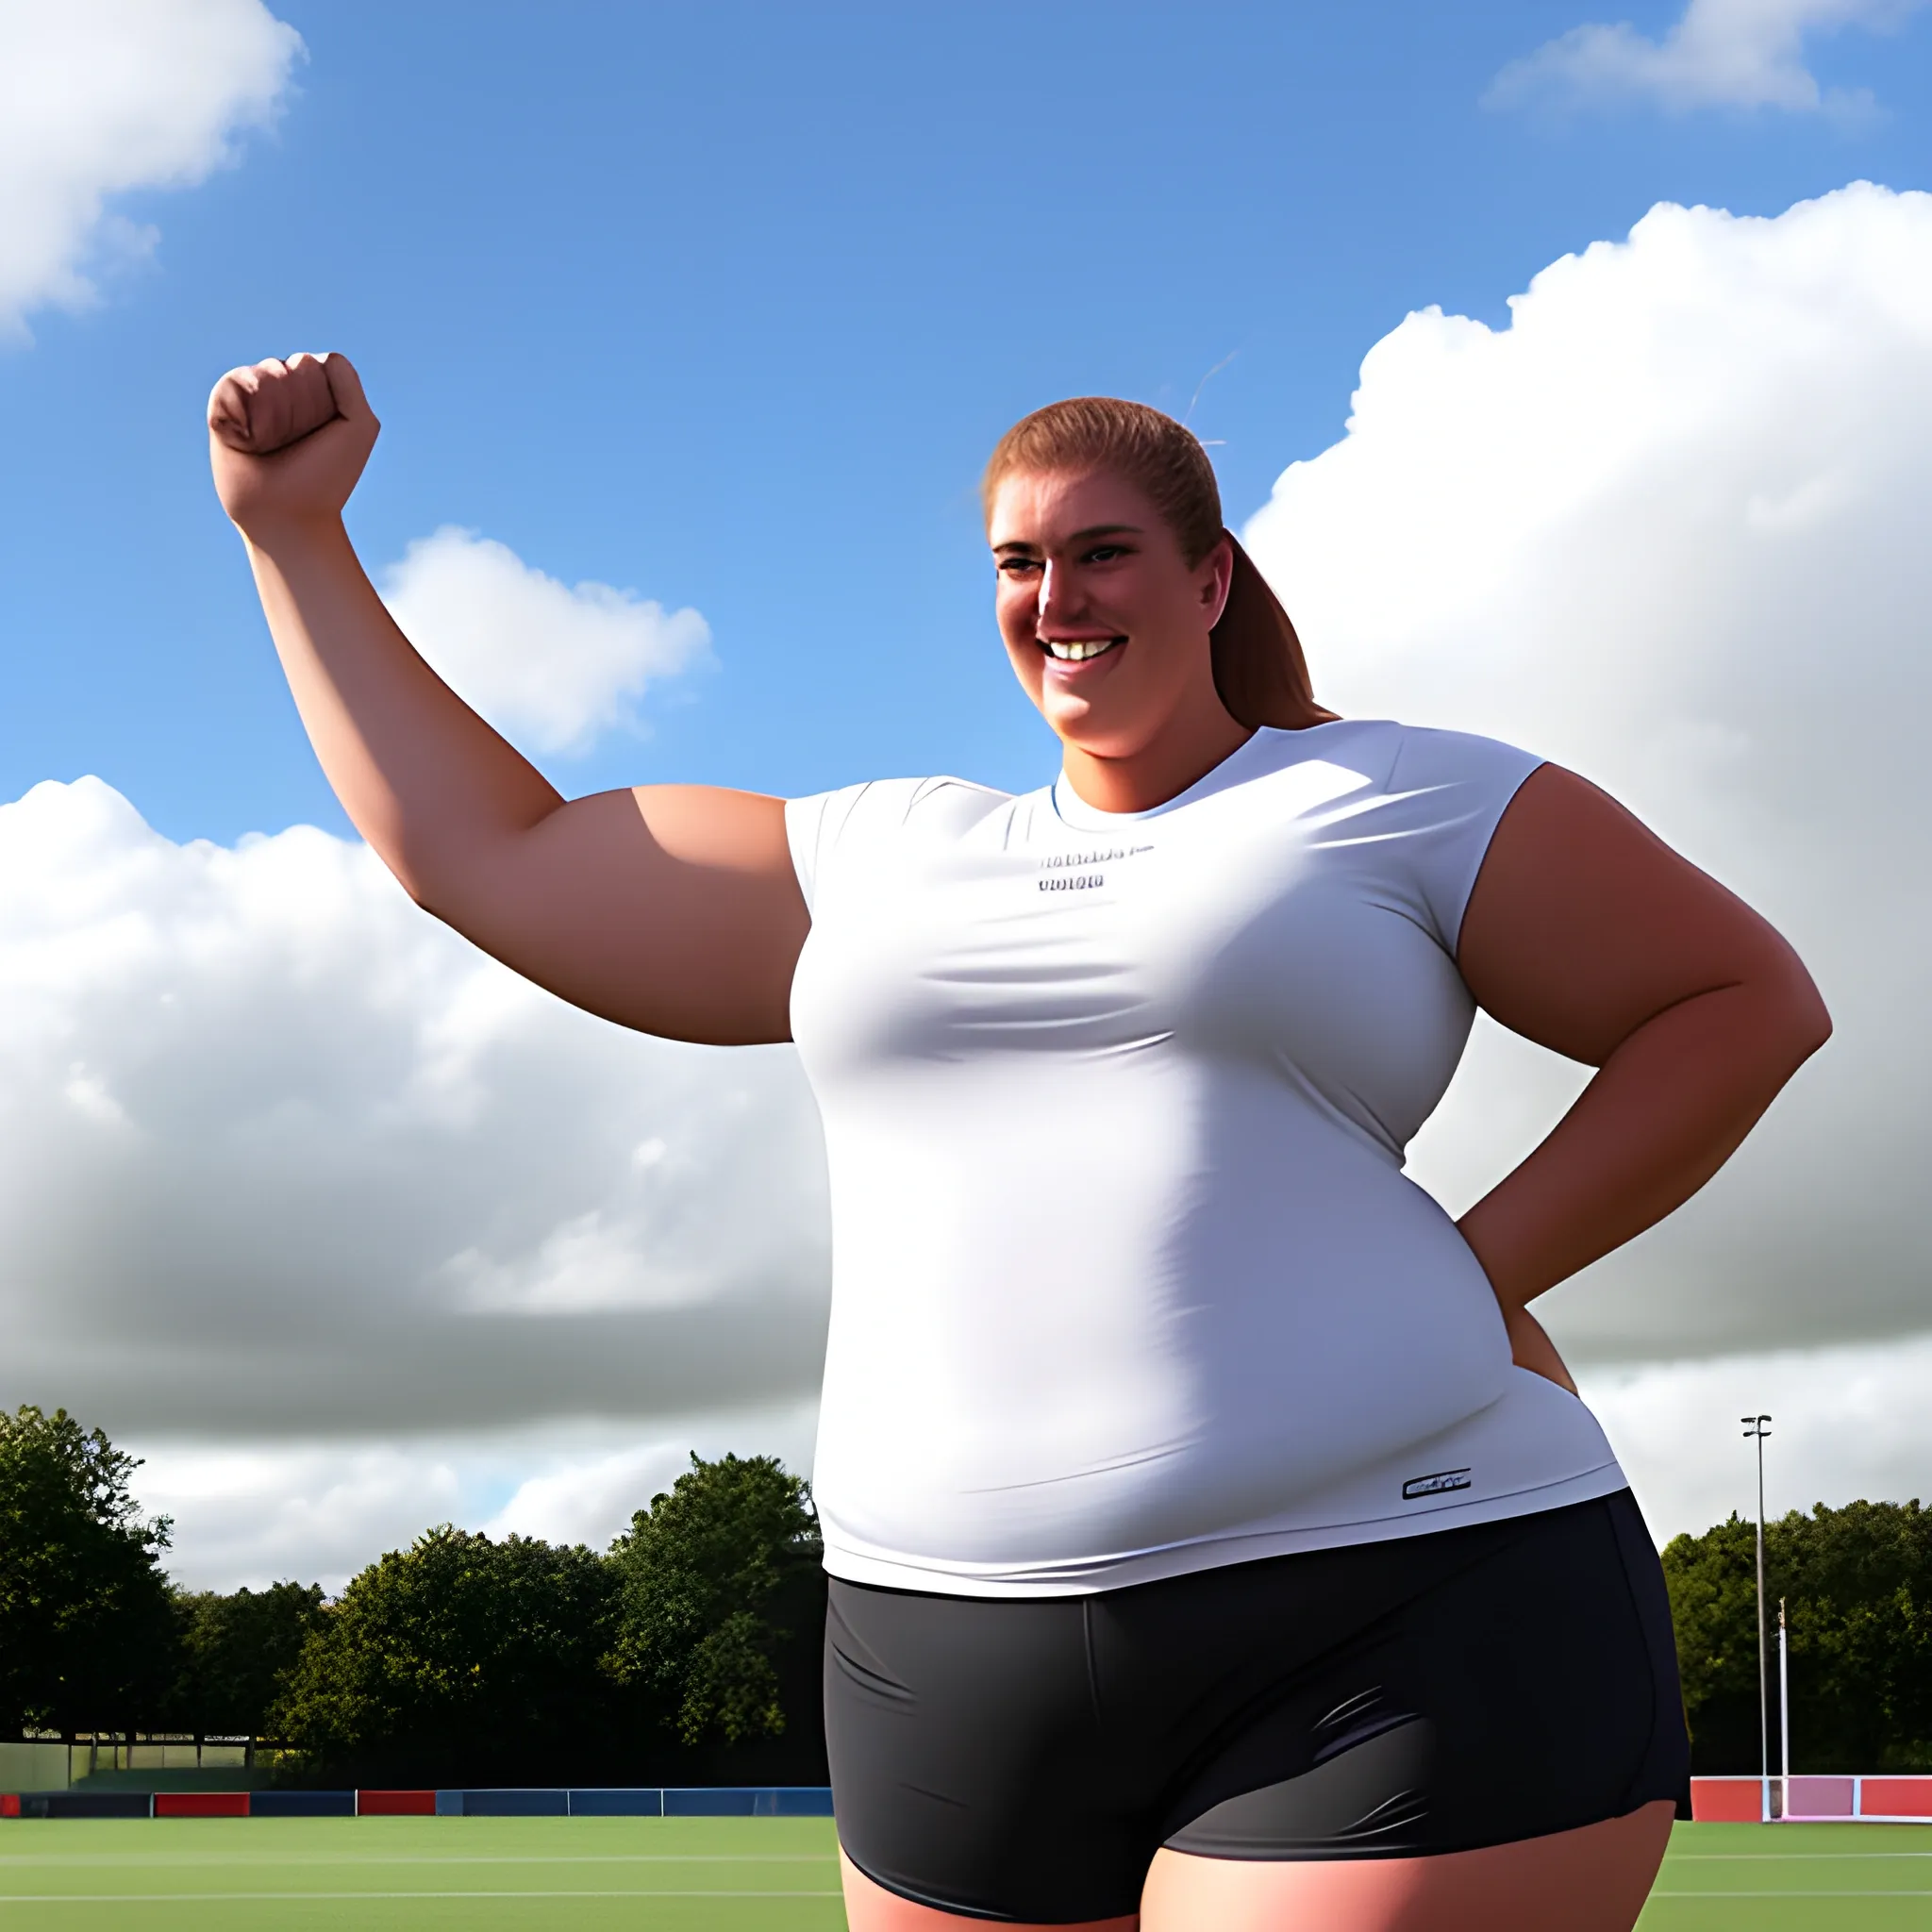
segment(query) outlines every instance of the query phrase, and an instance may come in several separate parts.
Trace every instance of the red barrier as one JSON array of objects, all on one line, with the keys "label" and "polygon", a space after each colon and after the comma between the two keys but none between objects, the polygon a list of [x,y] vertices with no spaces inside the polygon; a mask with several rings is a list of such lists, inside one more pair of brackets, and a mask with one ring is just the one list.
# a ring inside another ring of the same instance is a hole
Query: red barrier
[{"label": "red barrier", "polygon": [[358,1790],[357,1793],[357,1815],[361,1816],[435,1816],[435,1790]]},{"label": "red barrier", "polygon": [[1861,1810],[1865,1815],[1876,1817],[1932,1818],[1932,1777],[1882,1777],[1867,1776],[1862,1779]]},{"label": "red barrier", "polygon": [[21,1803],[19,1793],[0,1793],[0,1818],[16,1818],[20,1816]]},{"label": "red barrier", "polygon": [[245,1791],[158,1791],[155,1795],[153,1815],[158,1818],[244,1818],[250,1816],[250,1794]]},{"label": "red barrier", "polygon": [[1697,1822],[1758,1823],[1762,1816],[1762,1786],[1756,1777],[1698,1777],[1691,1780],[1692,1819]]}]

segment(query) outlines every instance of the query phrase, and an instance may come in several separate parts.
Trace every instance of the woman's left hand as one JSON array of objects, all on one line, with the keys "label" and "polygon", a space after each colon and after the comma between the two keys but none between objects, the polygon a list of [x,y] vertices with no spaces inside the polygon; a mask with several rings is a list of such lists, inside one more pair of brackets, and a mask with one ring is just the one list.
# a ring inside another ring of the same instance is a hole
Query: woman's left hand
[{"label": "woman's left hand", "polygon": [[1503,1313],[1514,1362],[1518,1366],[1543,1376],[1575,1396],[1579,1391],[1558,1351],[1543,1327],[1526,1309],[1505,1307]]}]

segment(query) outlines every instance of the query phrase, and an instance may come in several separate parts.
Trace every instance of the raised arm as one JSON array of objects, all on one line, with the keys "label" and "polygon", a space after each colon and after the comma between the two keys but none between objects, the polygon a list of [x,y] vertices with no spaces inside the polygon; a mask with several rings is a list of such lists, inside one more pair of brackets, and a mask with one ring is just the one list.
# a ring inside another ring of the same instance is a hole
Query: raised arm
[{"label": "raised arm", "polygon": [[1465,913],[1457,964],[1480,1006],[1514,1032],[1600,1070],[1548,1138],[1458,1224],[1495,1287],[1520,1363],[1573,1386],[1526,1303],[1669,1214],[1700,1188],[1732,1154],[1792,1074],[1830,1035],[1830,1022],[1817,990],[1791,948],[1762,918],[1664,844],[1605,794],[1570,773],[1546,765],[1525,783],[1501,820]]},{"label": "raised arm", "polygon": [[218,494],[244,539],[266,617],[304,724],[326,775],[353,823],[418,903],[518,972],[587,1009],[642,1031],[701,1042],[743,1043],[788,1039],[790,980],[809,922],[789,858],[779,799],[703,787],[648,787],[565,801],[545,778],[444,684],[408,644],[370,584],[342,528],[341,514],[379,430],[352,366],[334,355],[266,362],[225,375],[209,400],[210,452]]}]

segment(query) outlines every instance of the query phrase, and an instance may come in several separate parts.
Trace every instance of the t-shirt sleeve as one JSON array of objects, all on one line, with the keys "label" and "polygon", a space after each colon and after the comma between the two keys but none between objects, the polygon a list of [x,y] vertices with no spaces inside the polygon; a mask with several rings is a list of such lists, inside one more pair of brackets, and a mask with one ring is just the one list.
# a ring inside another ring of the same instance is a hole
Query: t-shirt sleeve
[{"label": "t-shirt sleeve", "polygon": [[1000,796],[949,778],[874,780],[786,802],[785,812],[787,835],[794,870],[808,910],[816,914],[825,889],[842,875],[859,878],[877,861],[883,849],[907,834],[916,816],[924,824],[933,808],[950,800],[972,807],[977,800]]},{"label": "t-shirt sleeve", "polygon": [[1419,837],[1406,843],[1415,869],[1415,885],[1441,945],[1453,956],[1457,949],[1466,907],[1497,826],[1525,779],[1545,761],[1541,758],[1499,741],[1456,732],[1412,728],[1405,731],[1389,781],[1390,791],[1402,794],[1417,814]]},{"label": "t-shirt sleeve", "polygon": [[819,885],[828,864],[833,862],[843,834],[849,829],[852,818],[869,786],[862,784],[787,801],[785,808],[786,831],[794,871],[808,910],[814,910]]}]

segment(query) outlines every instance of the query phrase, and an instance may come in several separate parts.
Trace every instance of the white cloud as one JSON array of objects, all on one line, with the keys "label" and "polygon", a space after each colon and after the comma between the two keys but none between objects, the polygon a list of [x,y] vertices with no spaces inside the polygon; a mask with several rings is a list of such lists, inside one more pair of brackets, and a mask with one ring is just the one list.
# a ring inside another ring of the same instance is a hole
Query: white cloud
[{"label": "white cloud", "polygon": [[132,1484],[144,1510],[175,1518],[175,1541],[165,1562],[172,1578],[187,1589],[260,1588],[282,1578],[319,1583],[337,1593],[351,1575],[389,1549],[406,1548],[424,1528],[468,1514],[464,1473],[444,1442],[270,1445],[246,1450],[178,1444],[164,1439],[160,1444],[126,1443],[145,1459]]},{"label": "white cloud", "polygon": [[647,1039],[589,1018],[512,976],[413,908],[366,849],[305,827],[225,847],[168,842],[99,780],[41,785],[0,815],[0,1403],[62,1404],[120,1437],[396,1439],[603,1418],[665,1430],[681,1418],[812,1396],[823,1345],[827,1271],[823,1162],[815,1110],[790,1048],[705,1049]]},{"label": "white cloud", "polygon": [[816,1399],[786,1408],[708,1416],[675,1435],[625,1441],[612,1446],[560,1443],[540,1458],[525,1458],[525,1468],[534,1467],[483,1526],[494,1535],[516,1533],[602,1547],[629,1526],[631,1516],[688,1471],[692,1452],[712,1459],[724,1454],[776,1455],[793,1472],[808,1471],[817,1412]]},{"label": "white cloud", "polygon": [[1642,35],[1627,23],[1581,25],[1502,69],[1485,101],[1492,107],[1644,101],[1677,113],[1702,108],[1771,108],[1857,118],[1873,108],[1869,92],[1824,89],[1805,62],[1807,37],[1852,25],[1880,30],[1895,27],[1924,0],[1689,0],[1685,12],[1658,42]]},{"label": "white cloud", "polygon": [[687,670],[707,657],[709,638],[704,619],[691,608],[667,613],[658,603],[592,580],[569,587],[523,562],[508,546],[452,525],[408,545],[404,558],[383,575],[382,594],[396,621],[441,676],[504,733],[550,752],[582,752],[604,729],[637,725],[636,701],[650,682]]},{"label": "white cloud", "polygon": [[1901,1344],[1750,1354],[1665,1365],[1597,1370],[1581,1377],[1582,1391],[1607,1427],[1658,1541],[1680,1532],[1698,1533],[1734,1512],[1749,1518],[1756,1510],[1755,1447],[1741,1436],[1740,1418],[1768,1411],[1774,1419],[1765,1453],[1766,1509],[1773,1516],[1862,1497],[1899,1500],[1932,1497],[1932,1422],[1924,1394],[1932,1382],[1932,1336]]},{"label": "white cloud", "polygon": [[[1505,332],[1432,310],[1411,316],[1369,353],[1345,440],[1285,473],[1247,536],[1306,635],[1319,687],[1340,709],[1481,730],[1531,746],[1601,782],[1789,932],[1819,976],[1839,1029],[1728,1170],[1686,1210],[1541,1303],[1563,1342],[1595,1362],[1827,1345],[1932,1329],[1922,1118],[1932,1070],[1923,965],[1932,946],[1932,822],[1924,808],[1924,722],[1932,707],[1932,197],[1857,185],[1768,221],[1659,206],[1619,245],[1599,243],[1537,275]],[[1529,1147],[1580,1084],[1579,1072],[1486,1025],[1447,1102],[1413,1150],[1417,1174],[1459,1208]]]},{"label": "white cloud", "polygon": [[24,314],[42,304],[83,306],[95,294],[88,271],[106,258],[148,252],[157,235],[108,211],[108,198],[133,189],[192,186],[232,157],[235,134],[271,119],[303,45],[296,31],[252,0],[0,0],[0,336],[22,333]]},{"label": "white cloud", "polygon": [[[1774,1410],[1772,1507],[1922,1491],[1932,1461],[1932,1290],[1916,1157],[1932,1055],[1922,988],[1932,935],[1932,824],[1923,808],[1923,720],[1932,707],[1932,198],[1858,186],[1766,222],[1672,208],[1538,275],[1506,332],[1429,310],[1371,350],[1346,438],[1287,474],[1245,534],[1303,625],[1323,692],[1342,708],[1495,732],[1595,776],[1787,927],[1815,966],[1840,1031],[1727,1173],[1690,1208],[1555,1296],[1553,1318],[1662,1533],[1705,1526],[1750,1495],[1737,1414]],[[817,1121],[789,1050],[725,1053],[642,1040],[574,1013],[485,961],[411,908],[367,852],[304,827],[229,849],[161,840],[107,786],[41,786],[0,817],[0,1402],[63,1402],[150,1457],[142,1493],[178,1517],[178,1574],[201,1583],[345,1574],[439,1518],[601,1542],[698,1447],[806,1455],[824,1328],[826,1238]],[[1455,1206],[1468,1201],[1544,1130],[1581,1076],[1491,1026],[1416,1151],[1416,1172]]]},{"label": "white cloud", "polygon": [[170,1574],[188,1588],[258,1588],[282,1577],[321,1582],[333,1592],[385,1550],[404,1547],[430,1525],[447,1521],[499,1536],[514,1532],[602,1549],[628,1525],[631,1514],[688,1470],[690,1454],[777,1454],[794,1471],[808,1468],[817,1404],[810,1398],[748,1409],[726,1407],[663,1424],[575,1423],[378,1441],[227,1443],[169,1436],[128,1439],[125,1445],[145,1458],[133,1482],[143,1509],[175,1517],[175,1541],[167,1560]]}]

